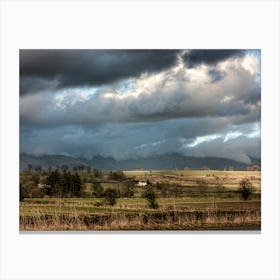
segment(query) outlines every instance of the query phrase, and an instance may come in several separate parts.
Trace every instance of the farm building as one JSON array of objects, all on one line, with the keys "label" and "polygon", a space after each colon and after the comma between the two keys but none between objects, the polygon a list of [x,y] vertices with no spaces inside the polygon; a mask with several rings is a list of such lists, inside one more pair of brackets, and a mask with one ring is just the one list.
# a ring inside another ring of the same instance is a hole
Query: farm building
[{"label": "farm building", "polygon": [[39,186],[37,187],[41,189],[44,188],[51,188],[51,186],[46,184],[39,183],[37,186]]},{"label": "farm building", "polygon": [[136,184],[138,186],[149,186],[147,185],[151,186],[152,185],[150,181],[149,180],[145,180],[141,179],[142,180],[138,180]]},{"label": "farm building", "polygon": [[147,186],[148,182],[149,181],[145,181],[141,180],[142,181],[138,181],[137,186]]}]

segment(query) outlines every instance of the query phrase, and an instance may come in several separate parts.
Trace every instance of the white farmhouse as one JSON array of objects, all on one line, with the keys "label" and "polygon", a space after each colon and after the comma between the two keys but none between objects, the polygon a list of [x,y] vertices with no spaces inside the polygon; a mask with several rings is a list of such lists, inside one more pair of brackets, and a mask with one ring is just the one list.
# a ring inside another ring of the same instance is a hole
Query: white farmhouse
[{"label": "white farmhouse", "polygon": [[147,181],[138,181],[137,186],[147,186]]}]

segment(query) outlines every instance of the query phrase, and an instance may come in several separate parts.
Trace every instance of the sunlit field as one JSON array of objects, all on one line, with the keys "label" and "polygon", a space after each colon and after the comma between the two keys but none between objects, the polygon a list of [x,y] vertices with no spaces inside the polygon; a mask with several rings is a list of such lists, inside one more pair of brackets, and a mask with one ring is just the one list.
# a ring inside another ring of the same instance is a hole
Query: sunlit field
[{"label": "sunlit field", "polygon": [[[41,190],[36,194],[34,183],[31,192],[27,193],[20,203],[20,231],[73,230],[81,231],[86,230],[261,230],[261,176],[260,171],[223,171],[201,170],[180,170],[160,171],[140,170],[138,171],[124,171],[121,178],[112,178],[108,172],[104,172],[97,177],[89,172],[78,172],[81,182],[81,189],[78,196],[64,195],[47,195]],[[35,173],[21,172],[21,185],[33,183],[34,175],[39,183],[46,184],[50,175],[46,172]],[[247,198],[242,192],[241,186],[244,179],[249,185],[251,191]],[[114,190],[115,195],[113,203],[108,196],[108,190]],[[139,181],[149,183],[144,186],[139,186]]]}]

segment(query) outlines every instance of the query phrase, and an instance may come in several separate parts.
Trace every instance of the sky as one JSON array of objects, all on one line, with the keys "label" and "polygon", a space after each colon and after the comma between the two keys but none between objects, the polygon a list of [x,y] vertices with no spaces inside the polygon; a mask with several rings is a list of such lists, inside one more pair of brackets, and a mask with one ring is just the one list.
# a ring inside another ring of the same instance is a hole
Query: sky
[{"label": "sky", "polygon": [[94,156],[112,157],[118,160],[176,153],[187,156],[203,157],[207,156],[228,158],[250,164],[252,157],[261,158],[261,146],[260,124],[261,116],[261,50],[249,50],[195,49],[193,50],[20,50],[20,152],[37,155],[48,154],[56,154],[90,158]]}]

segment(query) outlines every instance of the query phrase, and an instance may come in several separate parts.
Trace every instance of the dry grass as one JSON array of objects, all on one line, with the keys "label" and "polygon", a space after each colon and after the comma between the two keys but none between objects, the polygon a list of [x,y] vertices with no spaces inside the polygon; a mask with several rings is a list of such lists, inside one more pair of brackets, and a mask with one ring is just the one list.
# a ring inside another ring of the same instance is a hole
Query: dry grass
[{"label": "dry grass", "polygon": [[180,230],[221,229],[251,229],[260,230],[261,213],[259,209],[249,210],[220,210],[213,203],[213,207],[205,210],[192,209],[187,211],[179,209],[175,207],[167,211],[162,209],[146,212],[129,213],[125,212],[114,212],[112,207],[112,213],[88,214],[79,215],[75,208],[74,208],[66,214],[59,211],[49,214],[40,210],[34,210],[30,215],[20,216],[20,231],[48,231],[52,230],[59,231],[64,231],[103,230]]}]

